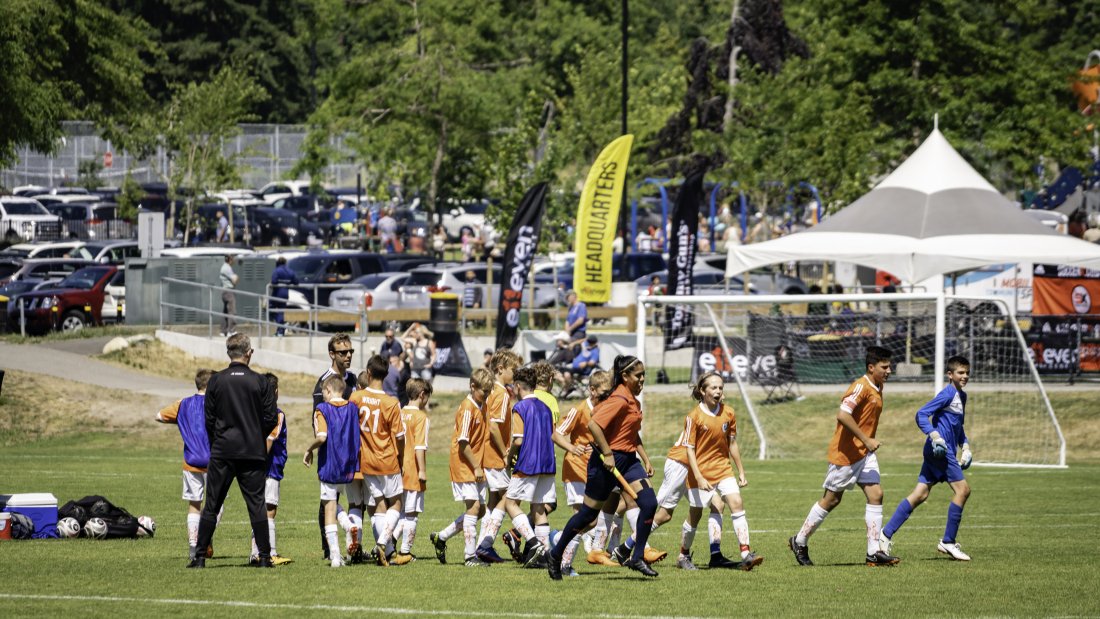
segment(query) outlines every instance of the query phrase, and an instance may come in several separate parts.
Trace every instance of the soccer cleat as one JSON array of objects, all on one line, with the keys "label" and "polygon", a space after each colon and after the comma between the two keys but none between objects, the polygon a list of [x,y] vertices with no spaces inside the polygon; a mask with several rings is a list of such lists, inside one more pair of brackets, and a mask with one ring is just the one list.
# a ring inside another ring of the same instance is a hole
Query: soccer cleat
[{"label": "soccer cleat", "polygon": [[658,550],[647,546],[644,551],[644,559],[647,564],[652,564],[660,562],[667,557],[667,552]]},{"label": "soccer cleat", "polygon": [[330,566],[333,568],[342,568],[345,564],[343,558],[338,555],[333,555],[330,560]]},{"label": "soccer cleat", "polygon": [[688,555],[680,554],[677,560],[676,566],[681,569],[687,571],[694,571],[698,569],[692,561],[692,555],[689,553]]},{"label": "soccer cleat", "polygon": [[731,569],[740,568],[741,564],[726,557],[719,552],[715,552],[710,554],[710,559],[708,564],[708,568],[713,569]]},{"label": "soccer cleat", "polygon": [[866,565],[872,567],[889,566],[893,566],[900,562],[900,558],[889,555],[881,551],[878,551],[873,554],[866,556]]},{"label": "soccer cleat", "polygon": [[968,561],[971,559],[969,555],[962,551],[960,545],[954,542],[950,543],[941,540],[937,546],[937,551],[941,553],[949,555],[952,559],[960,561]]},{"label": "soccer cleat", "polygon": [[194,560],[197,555],[197,547],[195,546],[189,546],[188,557],[188,561]]},{"label": "soccer cleat", "polygon": [[659,574],[654,570],[643,560],[628,559],[625,563],[621,564],[625,567],[638,572],[647,577],[655,577]]},{"label": "soccer cleat", "polygon": [[274,566],[271,557],[257,557],[255,563],[250,562],[251,567],[266,568],[273,568]]},{"label": "soccer cleat", "polygon": [[347,547],[347,551],[350,562],[354,564],[361,563],[363,560],[363,553],[359,538],[360,534],[360,529],[353,525],[348,532],[351,540]]},{"label": "soccer cleat", "polygon": [[737,564],[737,567],[743,571],[750,571],[755,567],[763,563],[764,557],[758,556],[754,552],[750,552],[742,558],[741,562]]},{"label": "soccer cleat", "polygon": [[393,558],[389,560],[391,565],[405,565],[412,562],[417,559],[411,554],[405,553],[397,553]]},{"label": "soccer cleat", "polygon": [[186,568],[199,568],[197,569],[205,568],[205,562],[206,558],[203,556],[196,556],[187,564]]},{"label": "soccer cleat", "polygon": [[436,557],[441,564],[446,564],[446,540],[440,539],[437,533],[431,533],[429,538],[434,548]]},{"label": "soccer cleat", "polygon": [[506,561],[496,552],[494,547],[490,547],[486,548],[480,547],[476,550],[476,555],[483,561],[487,563],[502,563]]},{"label": "soccer cleat", "polygon": [[878,537],[879,550],[884,553],[888,555],[890,554],[892,544],[892,540],[880,531]]},{"label": "soccer cleat", "polygon": [[286,565],[293,562],[293,560],[287,557],[279,555],[272,555],[271,560],[272,564],[276,566]]},{"label": "soccer cleat", "polygon": [[569,568],[562,571],[563,575],[569,577],[580,577],[579,573],[571,566]]},{"label": "soccer cleat", "polygon": [[521,549],[521,539],[518,533],[514,528],[502,534],[502,538],[506,546],[509,550],[511,557],[518,563],[523,563],[523,555]]},{"label": "soccer cleat", "polygon": [[250,555],[249,560],[249,565],[254,567],[258,566],[259,560],[259,555]]},{"label": "soccer cleat", "polygon": [[389,561],[387,555],[385,545],[377,544],[375,550],[375,551],[372,555],[376,564],[383,567],[389,567]]},{"label": "soccer cleat", "polygon": [[561,565],[561,559],[555,559],[551,553],[546,560],[546,569],[551,580],[561,581],[563,577],[563,573]]},{"label": "soccer cleat", "polygon": [[489,564],[481,560],[475,555],[466,558],[464,562],[465,567],[489,567]]},{"label": "soccer cleat", "polygon": [[[525,568],[537,569],[543,566],[543,562],[547,561],[548,551],[541,542],[536,541],[531,544],[524,563]],[[557,569],[560,573],[560,564]]]},{"label": "soccer cleat", "polygon": [[212,544],[209,544],[206,549],[205,554],[205,558],[209,559],[214,557],[214,550]]},{"label": "soccer cleat", "polygon": [[611,559],[621,566],[624,565],[631,555],[631,551],[625,544],[621,544],[615,548],[610,555]]},{"label": "soccer cleat", "polygon": [[801,545],[796,542],[796,537],[792,536],[789,540],[789,546],[792,551],[797,562],[801,566],[812,566],[814,565],[810,558],[808,551],[808,545]]},{"label": "soccer cleat", "polygon": [[607,552],[607,550],[597,549],[587,553],[587,561],[589,564],[613,567],[620,567],[620,564],[614,561]]}]

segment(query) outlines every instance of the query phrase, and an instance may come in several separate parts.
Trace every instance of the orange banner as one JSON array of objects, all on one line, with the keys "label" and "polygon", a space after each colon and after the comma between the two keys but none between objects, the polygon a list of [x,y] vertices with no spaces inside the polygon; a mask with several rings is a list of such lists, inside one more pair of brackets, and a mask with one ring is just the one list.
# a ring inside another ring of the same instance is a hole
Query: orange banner
[{"label": "orange banner", "polygon": [[1033,276],[1033,313],[1037,315],[1067,315],[1100,314],[1100,272],[1064,265],[1035,265]]}]

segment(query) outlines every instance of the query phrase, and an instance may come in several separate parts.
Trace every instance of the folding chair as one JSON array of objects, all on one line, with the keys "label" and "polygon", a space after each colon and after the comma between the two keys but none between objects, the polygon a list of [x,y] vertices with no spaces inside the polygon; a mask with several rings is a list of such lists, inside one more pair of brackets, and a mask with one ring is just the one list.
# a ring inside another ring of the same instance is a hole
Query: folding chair
[{"label": "folding chair", "polygon": [[793,356],[790,349],[786,345],[782,344],[775,348],[776,367],[772,370],[767,372],[753,372],[753,380],[763,388],[766,396],[763,403],[776,403],[791,400],[799,400],[803,399],[795,373]]}]

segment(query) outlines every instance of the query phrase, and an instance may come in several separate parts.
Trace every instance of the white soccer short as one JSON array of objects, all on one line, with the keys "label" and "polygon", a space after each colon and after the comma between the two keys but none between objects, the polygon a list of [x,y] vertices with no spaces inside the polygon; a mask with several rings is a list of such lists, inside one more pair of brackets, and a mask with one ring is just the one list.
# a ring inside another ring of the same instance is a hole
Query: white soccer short
[{"label": "white soccer short", "polygon": [[329,484],[322,481],[320,484],[320,500],[324,501],[337,500],[340,493],[344,492],[345,488],[345,484]]},{"label": "white soccer short", "polygon": [[850,465],[844,466],[829,464],[823,487],[828,490],[836,492],[841,492],[851,489],[857,485],[880,484],[880,473],[876,455],[869,452],[864,458]]},{"label": "white soccer short", "polygon": [[555,478],[553,474],[546,475],[524,476],[513,476],[507,490],[506,498],[518,501],[547,504],[556,502]]},{"label": "white soccer short", "polygon": [[728,477],[723,479],[716,485],[715,489],[705,491],[699,488],[690,488],[686,491],[690,507],[703,508],[709,506],[716,491],[720,497],[724,497],[733,494],[739,494],[740,490],[736,477]]},{"label": "white soccer short", "polygon": [[266,479],[265,490],[265,503],[268,505],[279,506],[280,490],[280,480],[274,479],[270,477]]},{"label": "white soccer short", "polygon": [[365,475],[363,481],[371,497],[378,498],[391,498],[403,496],[404,491],[402,478],[400,472],[388,475]]},{"label": "white soccer short", "polygon": [[403,509],[405,513],[415,512],[416,513],[423,513],[424,509],[424,492],[420,491],[406,490],[404,494],[403,505]]},{"label": "white soccer short", "polygon": [[486,482],[452,482],[452,493],[455,501],[464,501],[471,500],[485,503]]},{"label": "white soccer short", "polygon": [[663,471],[664,471],[662,482],[657,495],[657,501],[660,506],[670,510],[675,509],[685,492],[687,478],[689,471],[687,466],[672,459],[666,459]]},{"label": "white soccer short", "polygon": [[506,469],[485,468],[484,471],[486,482],[489,491],[498,491],[508,489],[511,479]]},{"label": "white soccer short", "polygon": [[585,482],[573,481],[564,482],[566,497],[566,505],[575,505],[582,504],[585,494]]},{"label": "white soccer short", "polygon": [[206,473],[202,472],[196,472],[184,470],[182,473],[182,499],[188,501],[202,501],[204,496]]}]

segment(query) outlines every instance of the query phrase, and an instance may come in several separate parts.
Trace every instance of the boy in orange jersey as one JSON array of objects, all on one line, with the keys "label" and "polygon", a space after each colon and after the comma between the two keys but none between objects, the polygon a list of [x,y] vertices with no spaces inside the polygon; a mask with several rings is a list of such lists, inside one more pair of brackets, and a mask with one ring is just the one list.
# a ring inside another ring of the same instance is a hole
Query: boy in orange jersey
[{"label": "boy in orange jersey", "polygon": [[825,490],[822,498],[813,505],[800,531],[789,539],[789,545],[799,565],[813,566],[808,551],[807,541],[828,515],[841,501],[844,492],[859,484],[867,498],[865,517],[867,532],[866,562],[868,566],[893,566],[900,560],[882,550],[878,539],[882,526],[882,506],[883,496],[876,453],[882,444],[875,437],[883,405],[882,389],[891,372],[891,352],[883,347],[873,346],[867,348],[865,358],[866,373],[850,385],[841,403],[835,431],[829,446],[828,454],[829,466],[823,486]]},{"label": "boy in orange jersey", "polygon": [[411,553],[416,533],[419,515],[423,512],[424,500],[424,493],[426,489],[426,454],[430,423],[426,411],[433,391],[431,383],[420,378],[412,378],[407,381],[406,392],[410,402],[401,411],[402,420],[406,429],[406,446],[402,471],[403,486],[405,491],[403,504],[405,515],[398,529],[402,539],[400,550],[390,563],[397,565],[407,564],[415,559]]},{"label": "boy in orange jersey", "polygon": [[[210,446],[205,421],[204,405],[206,388],[213,371],[209,369],[199,369],[195,376],[196,394],[178,401],[160,410],[155,419],[160,423],[177,425],[183,441],[184,457],[182,478],[183,482],[182,500],[188,501],[188,510],[187,521],[190,559],[195,559],[199,524],[205,488],[206,470],[210,456]],[[206,552],[207,558],[212,554],[212,549]]]},{"label": "boy in orange jersey", "polygon": [[449,465],[453,498],[465,504],[465,512],[442,530],[430,536],[438,561],[446,564],[446,541],[461,530],[464,537],[464,562],[467,567],[483,567],[489,564],[477,557],[477,519],[485,515],[484,495],[486,488],[482,459],[486,441],[487,425],[484,409],[486,399],[493,387],[494,375],[486,368],[479,368],[471,374],[469,395],[461,401],[456,411],[454,433],[451,441]]},{"label": "boy in orange jersey", "polygon": [[498,563],[503,561],[493,546],[498,532],[505,516],[504,497],[510,482],[506,460],[511,439],[511,412],[515,399],[509,390],[514,370],[522,366],[522,359],[510,349],[503,348],[495,352],[490,362],[490,368],[494,376],[494,384],[486,399],[485,414],[488,422],[482,456],[482,466],[484,470],[488,494],[486,504],[487,513],[482,522],[478,537],[479,543],[476,551],[478,558],[487,563]]},{"label": "boy in orange jersey", "polygon": [[[348,485],[349,518],[360,523],[368,495],[376,501],[375,515],[371,520],[377,520],[375,560],[379,566],[388,566],[386,547],[392,541],[394,531],[402,514],[402,501],[404,492],[401,473],[401,465],[405,443],[405,429],[401,419],[400,401],[382,391],[382,384],[389,370],[389,362],[374,354],[367,362],[368,384],[366,388],[354,392],[348,400],[360,409],[360,478]],[[353,561],[361,559],[361,543],[356,549],[348,548]]]}]

